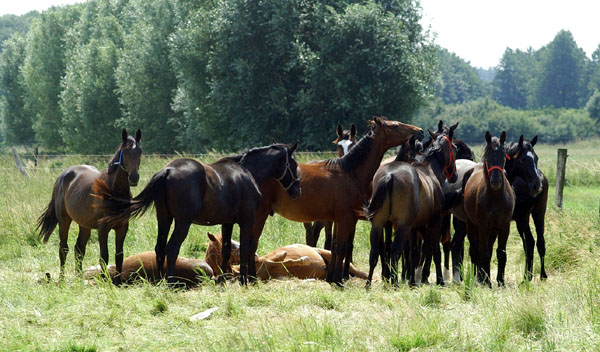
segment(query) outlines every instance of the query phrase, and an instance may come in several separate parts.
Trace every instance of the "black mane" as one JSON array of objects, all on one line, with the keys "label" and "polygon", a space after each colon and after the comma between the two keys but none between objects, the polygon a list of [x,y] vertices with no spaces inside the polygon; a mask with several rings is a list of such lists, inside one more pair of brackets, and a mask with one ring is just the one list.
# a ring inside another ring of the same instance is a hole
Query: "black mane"
[{"label": "black mane", "polygon": [[372,144],[374,133],[371,129],[365,136],[363,136],[347,154],[340,158],[335,158],[326,160],[325,162],[328,167],[340,167],[346,172],[350,172],[363,163],[363,162],[368,156],[371,151],[373,142]]}]

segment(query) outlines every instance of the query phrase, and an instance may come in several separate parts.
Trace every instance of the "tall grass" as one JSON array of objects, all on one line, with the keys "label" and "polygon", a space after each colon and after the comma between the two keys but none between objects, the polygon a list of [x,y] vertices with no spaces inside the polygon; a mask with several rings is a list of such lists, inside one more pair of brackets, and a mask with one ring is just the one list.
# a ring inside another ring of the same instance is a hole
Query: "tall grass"
[{"label": "tall grass", "polygon": [[[539,259],[536,251],[533,283],[523,286],[524,262],[522,243],[513,224],[507,249],[506,288],[480,288],[470,273],[467,254],[463,285],[392,288],[377,280],[367,292],[361,280],[353,279],[341,290],[322,282],[293,280],[277,281],[242,288],[234,282],[221,286],[210,283],[192,290],[172,290],[163,285],[138,284],[127,287],[116,287],[106,282],[94,287],[86,286],[75,273],[73,250],[77,230],[74,224],[71,229],[65,281],[59,284],[44,280],[46,271],[56,280],[58,272],[58,237],[55,232],[47,245],[40,245],[35,232],[35,221],[49,200],[54,180],[67,165],[87,162],[104,169],[107,158],[66,157],[42,159],[37,169],[29,169],[31,178],[27,179],[16,173],[11,157],[0,157],[0,346],[0,350],[84,351],[127,350],[197,350],[201,351],[244,350],[345,351],[368,350],[386,351],[433,350],[598,350],[600,346],[600,278],[598,263],[600,238],[598,214],[600,183],[578,171],[576,163],[569,163],[563,211],[554,208],[554,189],[550,190],[546,229],[547,251],[546,262],[549,278],[545,283],[539,280]],[[275,215],[268,220],[259,244],[258,253],[265,253],[281,246],[304,241],[304,226]],[[153,249],[157,223],[153,213],[131,222],[125,245],[126,255]],[[220,232],[219,227],[192,227],[180,255],[202,258],[207,240],[206,231]],[[364,271],[368,266],[368,223],[360,221],[357,226],[354,261]],[[598,167],[592,142],[567,146],[571,158],[591,169]],[[144,156],[140,169],[142,185],[170,159],[163,157]],[[541,168],[548,176],[555,165],[555,147],[537,146]],[[84,267],[97,264],[99,256],[97,237],[94,230],[84,260]],[[205,320],[190,322],[191,315],[215,307],[220,308]],[[301,160],[329,157],[333,154],[300,155]],[[110,262],[114,262],[114,245],[111,235],[110,246]],[[205,161],[215,160],[220,155],[212,154]],[[493,261],[492,278],[497,264]]]}]

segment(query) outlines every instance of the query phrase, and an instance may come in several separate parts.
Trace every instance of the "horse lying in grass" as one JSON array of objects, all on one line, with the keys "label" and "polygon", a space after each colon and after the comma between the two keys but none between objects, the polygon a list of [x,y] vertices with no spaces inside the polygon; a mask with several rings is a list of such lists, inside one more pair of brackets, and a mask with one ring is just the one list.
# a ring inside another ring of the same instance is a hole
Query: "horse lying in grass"
[{"label": "horse lying in grass", "polygon": [[[120,276],[123,283],[133,283],[137,281],[147,281],[151,283],[155,283],[161,280],[161,275],[156,262],[156,255],[154,251],[147,251],[130,256],[124,259]],[[197,285],[212,277],[214,273],[211,267],[205,261],[198,259],[189,259],[178,256],[175,266],[175,277],[178,283],[185,285],[187,287],[192,287]],[[97,265],[84,271],[83,276],[90,284],[96,284],[95,278],[103,274],[104,272],[101,266]],[[114,265],[110,265],[106,268],[106,272],[110,278],[116,278],[119,274]],[[166,271],[166,261],[163,266],[163,272]]]},{"label": "horse lying in grass", "polygon": [[[281,279],[294,277],[300,279],[311,279],[326,280],[327,268],[331,260],[331,251],[300,244],[291,244],[277,249],[265,255],[255,258],[257,278],[263,281],[267,281],[271,279]],[[209,233],[208,236],[210,240],[206,253],[206,261],[215,273],[220,272],[220,268],[217,264],[221,262],[222,235],[213,235]],[[239,244],[232,240],[232,255],[228,264],[231,265],[239,264]],[[350,270],[350,276],[366,279],[367,274],[358,270],[351,263]],[[232,267],[234,275],[239,273],[239,269]]]},{"label": "horse lying in grass", "polygon": [[[136,186],[139,179],[138,171],[142,152],[140,144],[141,132],[138,128],[135,138],[129,136],[126,130],[122,130],[122,142],[106,169],[101,172],[91,165],[78,165],[67,168],[57,179],[54,186],[51,199],[43,214],[39,217],[37,225],[39,236],[43,238],[43,244],[47,242],[54,229],[58,224],[60,241],[59,248],[60,272],[60,279],[64,278],[64,266],[68,251],[68,233],[71,222],[75,221],[79,226],[79,233],[75,247],[76,271],[81,272],[81,263],[86,251],[86,246],[91,234],[91,229],[98,229],[98,236],[101,257],[100,263],[107,266],[109,258],[107,241],[110,230],[115,229],[116,252],[115,257],[117,273],[121,271],[123,259],[123,245],[128,229],[128,219],[122,219],[109,225],[105,224],[99,220],[108,214],[96,206],[100,202],[91,195],[94,182],[101,181],[105,184],[108,191],[120,198],[128,200],[131,198],[130,186]],[[115,284],[119,282],[116,276]]]}]

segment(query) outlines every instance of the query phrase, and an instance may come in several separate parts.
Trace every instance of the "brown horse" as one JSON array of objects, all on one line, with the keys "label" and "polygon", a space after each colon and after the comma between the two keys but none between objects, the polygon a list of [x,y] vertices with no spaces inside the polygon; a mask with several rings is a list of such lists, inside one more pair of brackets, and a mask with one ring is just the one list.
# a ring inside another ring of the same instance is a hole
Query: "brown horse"
[{"label": "brown horse", "polygon": [[[127,199],[131,197],[130,186],[136,186],[139,179],[138,172],[142,150],[140,144],[141,132],[138,128],[135,138],[129,137],[126,130],[122,130],[122,143],[107,167],[102,173],[92,166],[86,165],[71,166],[62,173],[55,182],[51,199],[47,207],[38,220],[37,227],[45,244],[58,224],[59,229],[60,243],[59,248],[60,270],[60,278],[64,278],[64,266],[68,250],[68,233],[71,222],[75,221],[79,226],[79,233],[75,247],[76,269],[81,272],[82,261],[92,229],[98,229],[98,234],[102,265],[107,265],[109,258],[107,240],[110,230],[114,228],[116,235],[116,262],[117,272],[121,272],[123,257],[123,244],[128,228],[128,223],[127,219],[115,223],[110,226],[100,223],[99,219],[106,215],[102,210],[95,207],[98,202],[91,194],[94,182],[98,180],[105,182],[110,192],[122,198]],[[114,281],[118,283],[118,278]]]},{"label": "brown horse", "polygon": [[[241,283],[245,285],[247,278],[247,265],[253,271],[255,248],[252,252],[252,230],[257,206],[261,203],[261,193],[258,188],[266,182],[273,181],[277,189],[291,198],[299,197],[300,189],[297,174],[297,164],[292,154],[298,143],[292,147],[281,144],[252,149],[241,155],[223,158],[213,164],[206,164],[190,159],[177,159],[170,162],[153,176],[142,192],[132,200],[116,197],[102,181],[95,184],[94,191],[97,197],[103,199],[102,206],[109,214],[104,220],[110,224],[123,221],[132,216],[141,215],[155,204],[158,226],[157,242],[155,247],[158,269],[162,270],[165,258],[167,259],[167,282],[176,284],[175,267],[181,245],[187,236],[191,224],[208,225],[222,224],[222,229],[225,241],[223,248],[223,262],[221,267],[225,267],[230,255],[231,237],[234,224],[238,224],[240,228],[241,248]],[[172,222],[176,223],[167,245],[167,239]]]},{"label": "brown horse", "polygon": [[411,285],[415,284],[415,269],[418,262],[417,233],[420,233],[424,241],[423,247],[425,251],[433,249],[434,259],[436,265],[437,283],[443,285],[443,280],[439,244],[441,237],[441,223],[444,198],[442,191],[442,185],[445,179],[453,183],[456,179],[454,157],[456,150],[451,141],[456,125],[451,128],[448,136],[441,135],[434,139],[432,144],[421,162],[408,163],[398,161],[384,165],[378,170],[373,179],[373,192],[367,211],[368,216],[372,224],[370,239],[371,245],[369,278],[367,282],[369,286],[380,254],[380,247],[382,243],[382,231],[387,222],[391,222],[396,230],[393,249],[385,249],[386,253],[391,253],[391,278],[393,284],[397,284],[397,263],[406,241],[409,240],[411,251],[408,263],[408,278]]},{"label": "brown horse", "polygon": [[[293,277],[301,279],[315,279],[322,280],[326,279],[327,269],[331,259],[331,251],[300,244],[295,244],[282,247],[260,257],[256,257],[257,278],[263,281]],[[222,235],[213,235],[209,233],[208,236],[210,240],[206,253],[206,262],[209,263],[215,272],[220,271],[217,265],[221,260]],[[366,279],[367,274],[358,270],[351,263],[350,268],[350,276]],[[232,257],[227,265],[232,265],[239,264],[239,256],[235,256],[235,250],[232,249]],[[239,253],[239,245],[236,241],[232,241],[232,248],[238,248]],[[234,266],[233,270],[234,274],[239,271]]]},{"label": "brown horse", "polygon": [[388,121],[376,116],[371,122],[371,129],[348,154],[341,158],[333,159],[307,164],[298,164],[299,169],[298,173],[302,193],[297,199],[293,199],[280,190],[274,181],[267,181],[261,188],[263,199],[256,213],[253,232],[255,250],[266,219],[272,210],[293,221],[304,222],[319,220],[334,221],[334,232],[331,264],[328,268],[327,281],[341,285],[343,277],[348,278],[351,259],[355,229],[363,205],[370,193],[369,185],[386,151],[409,140],[412,135],[423,138],[423,131],[418,127],[395,121]]},{"label": "brown horse", "polygon": [[488,130],[485,136],[486,144],[482,158],[482,165],[477,165],[470,174],[464,175],[464,195],[463,205],[467,220],[467,234],[469,239],[471,260],[475,266],[478,281],[485,283],[490,287],[490,264],[494,242],[498,236],[497,256],[498,260],[498,266],[497,281],[499,285],[504,286],[504,274],[506,262],[506,245],[510,230],[510,223],[515,205],[515,194],[508,180],[505,175],[504,168],[507,157],[504,147],[504,143],[506,139],[506,132],[502,132],[500,138],[492,137]]},{"label": "brown horse", "polygon": [[[324,228],[326,237],[324,245],[324,249],[331,250],[333,221],[317,221],[313,223],[303,223],[306,231],[306,244],[312,247],[316,247],[320,235],[320,231]],[[353,123],[349,130],[343,130],[341,125],[338,125],[336,132],[338,137],[332,142],[336,145],[338,157],[342,157],[352,149],[356,143],[356,137],[357,131],[356,127]]]},{"label": "brown horse", "polygon": [[[124,283],[133,283],[139,280],[145,280],[151,283],[155,283],[161,280],[161,276],[156,263],[156,253],[153,251],[147,251],[124,258],[121,275],[112,264],[105,268],[110,278],[115,278],[119,276]],[[209,278],[213,277],[213,270],[205,261],[198,259],[191,259],[178,257],[175,266],[175,276],[178,282],[188,287],[193,287]],[[90,284],[95,284],[95,278],[104,272],[102,267],[98,265],[84,270],[83,278],[89,280]],[[166,271],[166,266],[164,266],[162,271]]]}]

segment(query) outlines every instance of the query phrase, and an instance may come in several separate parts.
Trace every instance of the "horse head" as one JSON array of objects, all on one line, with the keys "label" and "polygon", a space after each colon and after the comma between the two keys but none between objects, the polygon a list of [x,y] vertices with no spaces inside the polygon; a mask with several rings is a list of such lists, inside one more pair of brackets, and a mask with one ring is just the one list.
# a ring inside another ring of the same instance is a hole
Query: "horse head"
[{"label": "horse head", "polygon": [[492,137],[488,130],[485,135],[486,145],[483,152],[482,159],[483,165],[485,169],[485,175],[486,179],[493,190],[498,190],[502,188],[505,163],[508,156],[505,150],[504,143],[506,140],[506,132],[502,131],[500,138]]},{"label": "horse head", "polygon": [[349,130],[343,130],[341,125],[338,125],[336,132],[338,137],[332,142],[337,145],[337,149],[338,157],[341,157],[348,153],[352,147],[356,144],[357,140],[356,138],[357,132],[356,125],[352,124]]},{"label": "horse head", "polygon": [[[205,260],[211,268],[215,274],[221,273],[220,266],[222,259],[222,234],[214,235],[210,233],[206,233],[209,239],[209,243],[206,252]],[[240,246],[239,242],[232,240],[231,243],[231,254],[227,269],[231,269],[231,264],[239,264],[240,260]],[[228,272],[232,270],[230,270],[224,270]]]},{"label": "horse head", "polygon": [[139,180],[139,173],[138,173],[142,152],[140,141],[141,141],[141,130],[138,129],[134,138],[128,135],[127,131],[123,128],[122,135],[122,143],[119,149],[113,158],[109,167],[111,173],[117,170],[117,168],[121,168],[128,176],[128,181],[131,186],[136,186]]},{"label": "horse head", "polygon": [[282,187],[288,194],[290,198],[295,199],[300,196],[301,192],[299,179],[297,173],[298,165],[292,153],[297,149],[299,142],[296,142],[293,146],[281,145],[277,145],[281,147],[279,152],[280,158],[280,165],[278,173],[279,177],[275,177]]},{"label": "horse head", "polygon": [[449,128],[447,132],[439,133],[435,133],[429,130],[428,131],[432,140],[430,148],[426,154],[435,156],[439,161],[442,167],[443,174],[449,183],[454,183],[457,179],[456,165],[455,164],[457,151],[455,146],[452,142],[455,130],[458,126],[458,123]]},{"label": "horse head", "polygon": [[534,147],[537,142],[537,134],[532,140],[525,140],[522,134],[517,143],[510,143],[507,148],[507,153],[510,158],[506,163],[506,169],[508,177],[511,182],[517,177],[521,178],[527,183],[530,194],[533,197],[537,196],[542,190],[543,176],[542,172],[538,168],[538,157],[534,150]]},{"label": "horse head", "polygon": [[410,140],[411,136],[415,136],[417,140],[422,140],[424,136],[424,133],[422,129],[416,126],[396,121],[387,120],[380,117],[374,117],[370,122],[371,130],[374,136],[383,136],[383,146],[385,150],[402,144]]}]

